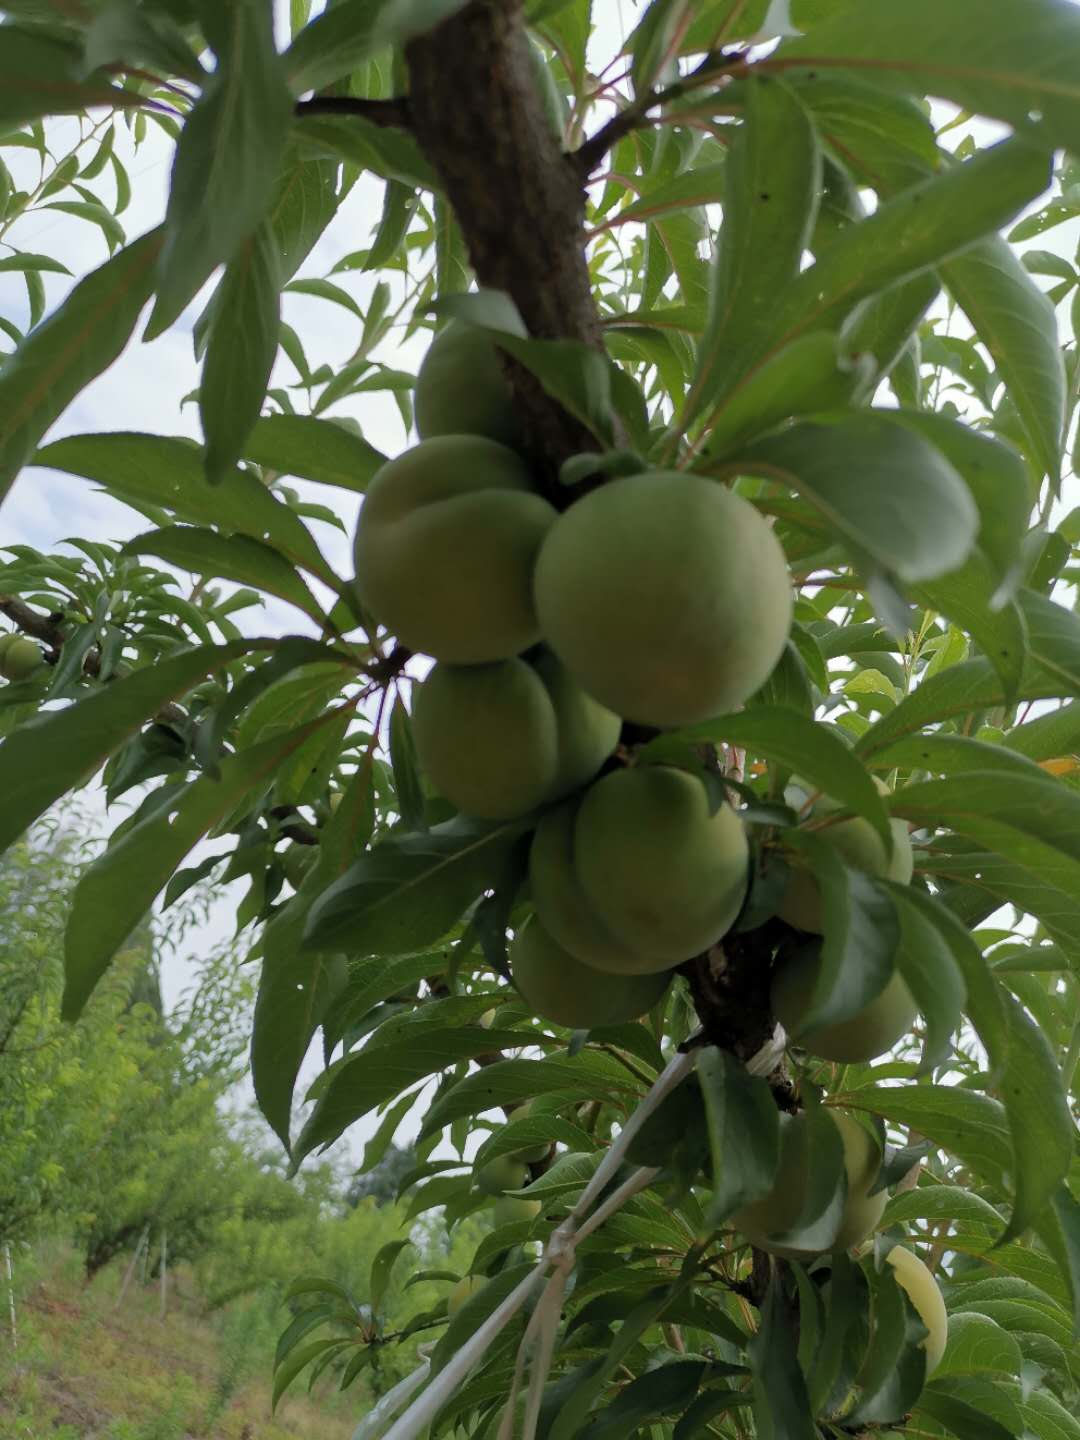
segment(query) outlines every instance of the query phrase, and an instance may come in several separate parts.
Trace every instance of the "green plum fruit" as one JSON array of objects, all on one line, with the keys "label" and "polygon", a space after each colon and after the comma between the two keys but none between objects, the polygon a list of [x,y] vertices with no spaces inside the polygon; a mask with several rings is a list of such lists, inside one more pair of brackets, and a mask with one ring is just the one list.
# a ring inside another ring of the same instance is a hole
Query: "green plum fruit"
[{"label": "green plum fruit", "polygon": [[28,678],[44,663],[44,655],[39,645],[33,640],[21,635],[6,637],[7,642],[0,657],[0,673],[7,681],[20,681]]},{"label": "green plum fruit", "polygon": [[[810,1130],[804,1115],[780,1115],[780,1163],[773,1187],[765,1197],[742,1208],[731,1217],[732,1223],[755,1247],[788,1259],[809,1259],[815,1252],[776,1243],[771,1236],[781,1236],[795,1225],[805,1205],[809,1158]],[[829,1109],[828,1116],[837,1126],[842,1141],[847,1184],[847,1198],[832,1249],[846,1249],[861,1243],[879,1223],[888,1196],[884,1193],[871,1197],[868,1193],[879,1173],[881,1153],[872,1136],[853,1119]]]},{"label": "green plum fruit", "polygon": [[934,1275],[919,1257],[902,1246],[895,1246],[884,1258],[892,1266],[897,1282],[905,1292],[929,1333],[922,1343],[927,1356],[926,1371],[928,1377],[937,1367],[944,1353],[948,1337],[948,1317],[943,1297]]},{"label": "green plum fruit", "polygon": [[541,818],[533,837],[529,858],[529,879],[532,898],[538,918],[557,943],[577,960],[595,969],[617,975],[630,975],[656,973],[670,969],[670,960],[639,953],[619,940],[600,918],[585,894],[578,877],[574,857],[574,835],[579,803],[575,800],[550,809]]},{"label": "green plum fruit", "polygon": [[477,664],[514,656],[540,639],[532,593],[532,575],[541,542],[557,516],[554,508],[532,489],[528,470],[514,452],[483,436],[447,435],[427,440],[384,464],[372,479],[362,505],[355,538],[356,587],[362,603],[404,646],[454,664]]},{"label": "green plum fruit", "polygon": [[817,1026],[803,1032],[800,1027],[821,972],[820,944],[810,944],[782,962],[776,970],[771,986],[771,1004],[773,1013],[799,1046],[817,1057],[839,1063],[861,1063],[869,1061],[889,1050],[912,1029],[918,1011],[911,993],[899,970],[895,971],[883,990],[860,1011],[848,1020]]},{"label": "green plum fruit", "polygon": [[476,1186],[484,1193],[493,1196],[503,1195],[504,1191],[523,1188],[527,1184],[529,1176],[524,1164],[508,1155],[498,1157],[478,1168],[475,1173]]},{"label": "green plum fruit", "polygon": [[[868,820],[860,816],[853,817],[815,828],[814,833],[835,848],[849,867],[902,884],[910,883],[913,872],[913,853],[907,824],[897,817],[889,821],[893,837],[893,850],[890,858],[880,836]],[[800,866],[793,866],[778,912],[781,917],[795,928],[808,933],[822,934],[824,923],[818,882],[810,871]],[[825,817],[845,807],[825,796],[814,805],[813,819]],[[882,794],[889,794],[888,787],[875,776],[875,783]]]},{"label": "green plum fruit", "polygon": [[461,1310],[463,1306],[483,1289],[488,1282],[488,1277],[470,1274],[465,1276],[456,1283],[449,1293],[447,1305],[447,1318],[452,1319]]},{"label": "green plum fruit", "polygon": [[304,879],[315,863],[318,856],[317,846],[303,844],[293,841],[285,849],[280,856],[286,878],[294,889],[299,889]]},{"label": "green plum fruit", "polygon": [[465,666],[435,665],[415,695],[412,720],[418,761],[436,791],[465,813],[492,820],[515,818],[545,803],[554,785],[558,766],[558,735],[555,714],[546,689],[536,671],[523,660],[515,658],[482,665]]},{"label": "green plum fruit", "polygon": [[0,662],[2,662],[3,658],[7,651],[15,641],[19,638],[16,632],[9,632],[4,634],[0,635]]},{"label": "green plum fruit", "polygon": [[605,974],[583,965],[556,943],[534,916],[515,935],[510,952],[510,966],[513,979],[529,1007],[538,1015],[573,1030],[624,1023],[637,1018],[651,1008],[665,991],[670,979],[668,974],[628,976]]},{"label": "green plum fruit", "polygon": [[709,948],[729,930],[742,905],[748,884],[749,852],[743,822],[726,803],[710,816],[706,788],[696,776],[668,766],[645,766],[613,772],[595,783],[583,797],[574,830],[574,860],[583,893],[599,917],[621,943],[660,962],[676,965]]},{"label": "green plum fruit", "polygon": [[523,1197],[501,1196],[496,1201],[493,1211],[493,1220],[496,1227],[535,1219],[540,1213],[543,1204],[538,1200],[529,1200]]},{"label": "green plum fruit", "polygon": [[483,331],[457,319],[447,324],[434,338],[420,367],[413,399],[417,432],[424,439],[446,435],[479,435],[512,447],[520,439],[520,428],[513,406],[512,393],[502,367],[497,346]]},{"label": "green plum fruit", "polygon": [[620,721],[584,694],[553,657],[541,654],[534,665],[518,658],[472,666],[435,665],[417,692],[412,720],[419,763],[437,791],[463,812],[491,820],[516,818],[582,784],[594,775],[617,743]]},{"label": "green plum fruit", "polygon": [[792,589],[784,554],[769,525],[753,506],[712,480],[686,473],[653,472],[613,480],[573,503],[552,526],[540,550],[535,577],[536,606],[545,640],[589,693],[626,719],[657,726],[687,725],[738,707],[764,683],[782,653],[792,620]]}]

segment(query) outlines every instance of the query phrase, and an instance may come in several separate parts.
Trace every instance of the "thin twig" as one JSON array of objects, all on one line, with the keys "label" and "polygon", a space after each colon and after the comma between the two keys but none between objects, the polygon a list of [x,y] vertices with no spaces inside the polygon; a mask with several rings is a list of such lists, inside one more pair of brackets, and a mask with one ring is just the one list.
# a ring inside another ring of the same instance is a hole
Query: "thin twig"
[{"label": "thin twig", "polygon": [[379,126],[411,129],[411,117],[409,101],[405,96],[386,99],[371,99],[358,97],[317,96],[296,102],[293,113],[299,118],[312,115],[330,115],[359,117]]}]

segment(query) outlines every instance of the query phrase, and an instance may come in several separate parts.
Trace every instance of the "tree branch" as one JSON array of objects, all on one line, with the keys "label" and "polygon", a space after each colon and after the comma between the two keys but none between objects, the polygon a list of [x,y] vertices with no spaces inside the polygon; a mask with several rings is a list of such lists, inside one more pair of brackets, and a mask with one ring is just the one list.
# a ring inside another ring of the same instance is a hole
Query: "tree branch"
[{"label": "tree branch", "polygon": [[410,129],[412,124],[410,103],[407,96],[379,100],[354,97],[316,96],[309,99],[296,102],[293,113],[299,118],[318,114],[357,116],[379,126]]}]

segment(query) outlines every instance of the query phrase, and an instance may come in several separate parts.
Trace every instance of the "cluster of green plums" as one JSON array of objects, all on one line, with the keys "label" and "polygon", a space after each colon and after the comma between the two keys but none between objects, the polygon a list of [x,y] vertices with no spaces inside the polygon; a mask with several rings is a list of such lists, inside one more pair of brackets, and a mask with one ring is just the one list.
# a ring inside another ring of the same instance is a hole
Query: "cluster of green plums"
[{"label": "cluster of green plums", "polygon": [[0,636],[0,675],[7,681],[15,682],[28,679],[44,661],[44,655],[39,645],[31,639],[16,633],[8,633]]},{"label": "cluster of green plums", "polygon": [[542,811],[529,864],[534,916],[517,934],[510,958],[515,981],[534,1011],[575,1029],[617,1023],[640,1015],[661,997],[673,967],[717,942],[738,915],[748,884],[748,848],[742,822],[726,804],[713,814],[702,782],[675,767],[606,767],[626,721],[660,728],[691,724],[739,707],[768,677],[784,648],[792,617],[792,590],[783,550],[756,508],[713,480],[680,472],[647,472],[611,480],[558,511],[539,493],[522,455],[511,395],[491,341],[481,332],[454,321],[435,338],[418,376],[415,411],[421,442],[380,468],[367,490],[354,543],[358,591],[365,609],[405,646],[437,661],[414,697],[412,718],[418,760],[434,790],[467,816],[502,822]]}]

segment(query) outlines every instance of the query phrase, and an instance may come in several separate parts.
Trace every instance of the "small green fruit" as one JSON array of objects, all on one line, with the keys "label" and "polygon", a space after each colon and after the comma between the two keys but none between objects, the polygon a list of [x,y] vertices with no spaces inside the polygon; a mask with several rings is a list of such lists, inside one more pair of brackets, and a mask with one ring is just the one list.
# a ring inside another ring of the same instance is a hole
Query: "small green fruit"
[{"label": "small green fruit", "polygon": [[510,449],[482,436],[455,434],[426,440],[382,466],[370,483],[362,505],[355,540],[356,583],[361,603],[407,647],[452,664],[476,664],[515,656],[541,638],[532,596],[532,576],[541,541],[557,517],[554,508],[533,491],[527,467]]},{"label": "small green fruit", "polygon": [[784,553],[770,527],[753,506],[714,481],[681,472],[653,472],[614,480],[576,501],[554,522],[540,550],[535,577],[536,606],[545,640],[588,692],[626,719],[658,726],[691,724],[738,707],[764,683],[782,653],[792,620],[792,590]]},{"label": "small green fruit", "polygon": [[899,971],[895,971],[883,990],[862,1010],[848,1020],[800,1031],[800,1027],[821,972],[820,945],[811,943],[782,963],[775,973],[771,989],[771,1006],[774,1014],[798,1045],[817,1057],[839,1063],[865,1063],[888,1051],[911,1030],[917,1016],[917,1008],[908,986]]},{"label": "small green fruit", "polygon": [[847,1198],[840,1226],[834,1244],[834,1250],[845,1250],[859,1245],[878,1228],[888,1200],[887,1191],[883,1189],[873,1196],[868,1193],[880,1174],[882,1152],[876,1138],[852,1116],[833,1109],[828,1112],[839,1129],[844,1148],[844,1162],[847,1175]]},{"label": "small green fruit", "polygon": [[299,889],[306,875],[310,872],[318,857],[318,847],[292,841],[282,853],[281,860],[286,878],[294,889]]},{"label": "small green fruit", "polygon": [[945,1351],[948,1337],[948,1317],[941,1291],[933,1274],[918,1256],[901,1246],[896,1246],[885,1256],[886,1260],[893,1268],[897,1282],[905,1292],[929,1333],[923,1343],[927,1358],[926,1371],[928,1377],[937,1367]]},{"label": "small green fruit", "polygon": [[483,1289],[488,1282],[488,1277],[470,1274],[459,1280],[450,1291],[447,1304],[447,1318],[452,1319],[461,1310],[463,1306]]},{"label": "small green fruit", "polygon": [[709,948],[729,930],[742,905],[748,883],[749,851],[743,823],[726,803],[710,816],[706,789],[697,777],[668,766],[647,766],[610,773],[591,787],[582,801],[574,831],[574,859],[582,890],[598,916],[621,943],[660,962],[676,965]]},{"label": "small green fruit", "polygon": [[528,1182],[528,1173],[524,1164],[508,1155],[496,1158],[476,1170],[475,1179],[477,1186],[483,1193],[493,1196],[501,1196],[505,1191],[523,1188]]},{"label": "small green fruit", "polygon": [[483,331],[455,319],[435,336],[421,365],[414,394],[416,428],[422,438],[456,434],[484,436],[505,445],[515,445],[520,437],[520,428],[513,407],[512,393],[502,367],[496,345]]},{"label": "small green fruit", "polygon": [[542,1206],[540,1201],[531,1201],[525,1198],[503,1196],[496,1200],[493,1212],[493,1220],[496,1227],[535,1219],[540,1213]]},{"label": "small green fruit", "polygon": [[584,1029],[627,1022],[646,1012],[663,994],[670,980],[669,974],[629,976],[604,974],[580,963],[559,946],[545,930],[537,918],[533,916],[515,936],[510,953],[510,962],[513,978],[526,1002],[535,1013],[567,1028]]},{"label": "small green fruit", "polygon": [[532,897],[538,918],[558,944],[577,960],[595,969],[618,975],[630,975],[656,973],[670,969],[669,959],[639,953],[619,940],[600,918],[586,896],[578,876],[574,855],[574,838],[579,802],[574,800],[549,810],[541,818],[533,837],[529,858],[529,880]]},{"label": "small green fruit", "polygon": [[4,637],[8,641],[0,655],[0,672],[6,680],[16,682],[29,678],[44,662],[43,652],[35,641],[20,635]]}]

